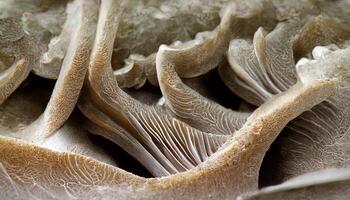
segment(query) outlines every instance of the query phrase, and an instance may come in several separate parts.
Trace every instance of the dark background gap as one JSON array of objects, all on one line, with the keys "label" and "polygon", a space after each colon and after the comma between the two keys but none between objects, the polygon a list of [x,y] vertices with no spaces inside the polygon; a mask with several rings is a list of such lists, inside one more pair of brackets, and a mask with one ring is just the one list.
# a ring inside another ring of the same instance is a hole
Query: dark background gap
[{"label": "dark background gap", "polygon": [[183,79],[184,83],[199,93],[207,98],[212,100],[217,103],[227,108],[229,108],[233,110],[238,110],[241,102],[241,99],[231,91],[230,90],[224,83],[221,79],[218,73],[218,69],[216,68],[207,73],[198,77],[190,79]]}]

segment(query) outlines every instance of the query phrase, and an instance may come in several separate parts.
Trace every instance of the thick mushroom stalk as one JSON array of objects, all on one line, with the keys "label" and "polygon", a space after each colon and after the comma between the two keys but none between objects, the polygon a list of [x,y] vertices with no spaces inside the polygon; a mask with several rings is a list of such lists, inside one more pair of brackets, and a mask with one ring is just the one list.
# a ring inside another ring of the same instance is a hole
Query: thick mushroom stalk
[{"label": "thick mushroom stalk", "polygon": [[[56,84],[56,88],[51,96],[51,100],[46,110],[45,117],[42,115],[37,119],[43,111],[51,93],[48,89],[50,84],[43,86],[39,86],[36,79],[29,80],[10,96],[0,107],[0,135],[5,135],[24,140],[32,143],[52,150],[74,152],[91,157],[110,164],[116,164],[111,156],[107,155],[104,151],[93,143],[88,136],[88,132],[81,127],[77,121],[77,117],[72,117],[65,123],[75,106],[75,100],[78,96],[79,92],[86,69],[85,61],[88,57],[89,53],[89,49],[92,45],[92,38],[95,33],[86,30],[96,25],[97,8],[97,1],[85,1],[77,0],[68,4],[69,12],[74,13],[74,21],[77,27],[70,27],[73,34],[71,39],[76,39],[75,43],[72,42],[69,47],[69,52],[66,56],[62,70],[60,82]],[[7,83],[9,88],[0,91],[3,92],[9,92],[12,87],[21,82],[22,76],[26,76],[32,66],[37,67],[36,73],[44,75],[45,69],[39,70],[39,59],[34,57],[39,54],[37,44],[33,35],[27,36],[20,28],[17,21],[6,18],[0,22],[1,29],[7,27],[8,32],[3,32],[2,38],[0,46],[7,44],[7,48],[1,48],[1,54],[10,55],[14,54],[16,58],[24,57],[25,59],[18,61],[16,67],[11,67],[4,72],[2,81],[16,81],[12,84]],[[57,120],[58,124],[55,125],[54,130],[44,130],[52,124],[47,124],[49,120]],[[56,133],[48,137],[45,134],[52,131]],[[58,110],[53,111],[52,107],[56,106]],[[86,31],[80,35],[79,31]],[[66,20],[71,21],[72,16]],[[86,43],[85,46],[78,43]]]},{"label": "thick mushroom stalk", "polygon": [[[32,80],[32,82],[27,82],[14,92],[0,107],[0,135],[21,139],[25,139],[29,134],[36,134],[35,131],[23,134],[21,131],[37,119],[44,110],[48,100],[49,100],[51,93],[51,85],[43,85],[40,80]],[[81,120],[77,112],[75,112],[66,123],[51,136],[38,143],[33,144],[56,151],[73,152],[87,156],[109,164],[117,165],[111,155],[109,155],[100,147],[93,143],[89,137],[89,133],[83,127],[79,122]]]},{"label": "thick mushroom stalk", "polygon": [[[350,72],[349,61],[350,48],[329,53],[318,60],[298,64],[298,83],[286,91],[274,97],[259,108],[250,116],[245,124],[231,139],[224,147],[199,166],[185,172],[162,178],[144,179],[88,158],[68,153],[57,153],[2,137],[0,139],[1,144],[0,159],[7,178],[12,184],[10,188],[14,185],[21,189],[31,187],[35,184],[35,188],[44,188],[43,192],[47,192],[51,195],[66,195],[76,197],[84,197],[87,193],[96,197],[117,195],[137,199],[225,199],[234,198],[243,193],[256,190],[260,164],[267,149],[279,133],[288,122],[306,110],[321,102],[350,81],[349,76]],[[42,162],[25,162],[34,152]],[[18,166],[25,165],[30,171],[18,171]],[[22,190],[27,194],[32,194],[31,190]],[[59,179],[51,178],[53,174],[59,176]],[[314,73],[317,68],[321,69],[321,73]],[[41,167],[44,162],[47,167]],[[88,166],[94,166],[93,170]],[[20,180],[31,180],[25,182]]]},{"label": "thick mushroom stalk", "polygon": [[[91,50],[95,32],[90,30],[95,27],[97,14],[96,3],[94,0],[90,0],[88,1],[77,1],[79,10],[77,10],[79,19],[79,25],[75,28],[72,39],[67,50],[67,53],[63,62],[59,77],[56,83],[51,97],[43,114],[36,121],[23,131],[25,135],[24,138],[35,143],[40,143],[47,137],[63,125],[70,115],[74,108],[79,96],[80,91],[82,87],[87,69],[89,54]],[[35,132],[35,134],[29,134],[27,133]]]}]

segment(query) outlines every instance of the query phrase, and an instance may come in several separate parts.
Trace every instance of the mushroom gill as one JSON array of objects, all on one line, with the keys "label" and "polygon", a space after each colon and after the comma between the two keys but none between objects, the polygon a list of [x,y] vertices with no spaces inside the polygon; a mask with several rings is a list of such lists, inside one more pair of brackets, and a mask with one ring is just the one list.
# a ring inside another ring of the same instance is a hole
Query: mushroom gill
[{"label": "mushroom gill", "polygon": [[[168,112],[164,108],[146,105],[134,99],[118,87],[116,80],[115,80],[109,63],[111,59],[111,53],[106,55],[104,51],[111,52],[114,44],[106,42],[115,38],[119,18],[116,14],[118,7],[111,4],[115,2],[102,2],[96,38],[91,58],[88,74],[88,84],[82,97],[98,108],[113,120],[118,123],[120,127],[124,129],[127,136],[114,137],[123,141],[116,141],[117,144],[123,143],[125,138],[132,138],[130,140],[134,140],[135,145],[141,146],[146,149],[156,161],[145,166],[153,175],[158,176],[167,175],[187,170],[195,166],[204,161],[222,145],[226,141],[226,137],[199,131],[176,119]],[[142,155],[133,154],[137,159],[142,160]],[[113,137],[108,135],[101,135],[107,138]],[[98,132],[101,134],[110,132]],[[113,134],[120,134],[118,131]],[[90,114],[85,109],[85,113]],[[84,106],[79,107],[84,109]]]},{"label": "mushroom gill", "polygon": [[[349,81],[349,48],[342,50],[337,50],[317,60],[313,60],[297,65],[298,82],[293,86],[260,106],[248,119],[244,126],[239,130],[235,134],[224,147],[213,155],[204,163],[190,170],[163,178],[145,179],[128,173],[121,170],[72,153],[57,153],[12,139],[1,137],[1,158],[3,167],[6,171],[6,175],[14,187],[31,187],[33,183],[40,189],[54,197],[58,195],[66,195],[72,198],[89,193],[101,198],[101,195],[113,195],[114,191],[119,191],[120,195],[126,195],[132,198],[142,198],[147,199],[156,198],[160,199],[169,198],[203,198],[218,199],[233,198],[239,194],[257,189],[259,168],[265,153],[270,145],[287,123],[294,118],[330,96]],[[27,161],[30,151],[36,152],[38,157],[31,161]],[[17,171],[18,165],[27,165],[28,171]],[[48,174],[54,174],[60,177],[59,180]],[[22,177],[17,179],[12,179],[11,176]],[[22,181],[28,179],[33,181]],[[38,192],[39,195],[46,195]]]},{"label": "mushroom gill", "polygon": [[[32,5],[29,1],[5,0],[9,4],[0,3],[0,67],[2,71],[0,77],[0,199],[280,199],[330,198],[346,199],[349,194],[349,160],[348,114],[350,74],[350,27],[346,19],[350,4],[344,1],[333,4],[304,0],[296,2],[286,0],[278,1],[206,1],[109,0],[36,1]],[[211,81],[221,82],[241,99],[234,102],[235,108],[228,107],[200,92]],[[138,171],[144,166],[153,177],[147,178],[128,172],[124,166],[131,163],[133,158]],[[218,75],[206,83],[196,81],[208,74]],[[201,12],[208,13],[207,19],[197,19]],[[116,69],[129,54],[130,56],[122,68]],[[113,151],[106,151],[113,143],[119,147]],[[212,31],[203,31],[213,28],[215,19],[218,26]],[[324,11],[328,8],[339,12]],[[149,33],[154,28],[154,35]]]}]

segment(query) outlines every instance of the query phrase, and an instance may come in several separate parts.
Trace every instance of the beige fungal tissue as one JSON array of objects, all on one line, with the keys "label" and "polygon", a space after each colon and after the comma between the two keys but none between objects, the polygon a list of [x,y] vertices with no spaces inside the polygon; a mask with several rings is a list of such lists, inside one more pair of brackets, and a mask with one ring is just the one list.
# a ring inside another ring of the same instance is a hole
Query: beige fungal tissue
[{"label": "beige fungal tissue", "polygon": [[350,200],[350,0],[340,0],[156,0],[0,0],[0,199],[8,200],[57,199],[113,199],[226,200],[251,200],[259,199],[278,200],[321,199]]}]

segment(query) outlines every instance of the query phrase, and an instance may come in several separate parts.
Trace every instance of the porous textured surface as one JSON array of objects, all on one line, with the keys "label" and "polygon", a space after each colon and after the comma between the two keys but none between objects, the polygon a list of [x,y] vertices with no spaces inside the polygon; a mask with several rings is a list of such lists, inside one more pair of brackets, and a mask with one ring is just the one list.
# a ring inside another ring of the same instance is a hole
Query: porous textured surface
[{"label": "porous textured surface", "polygon": [[0,3],[0,199],[282,199],[346,199],[350,194],[350,139],[349,135],[350,113],[350,1],[325,1],[251,0],[247,1],[185,0],[76,0],[54,1],[5,0]]}]

